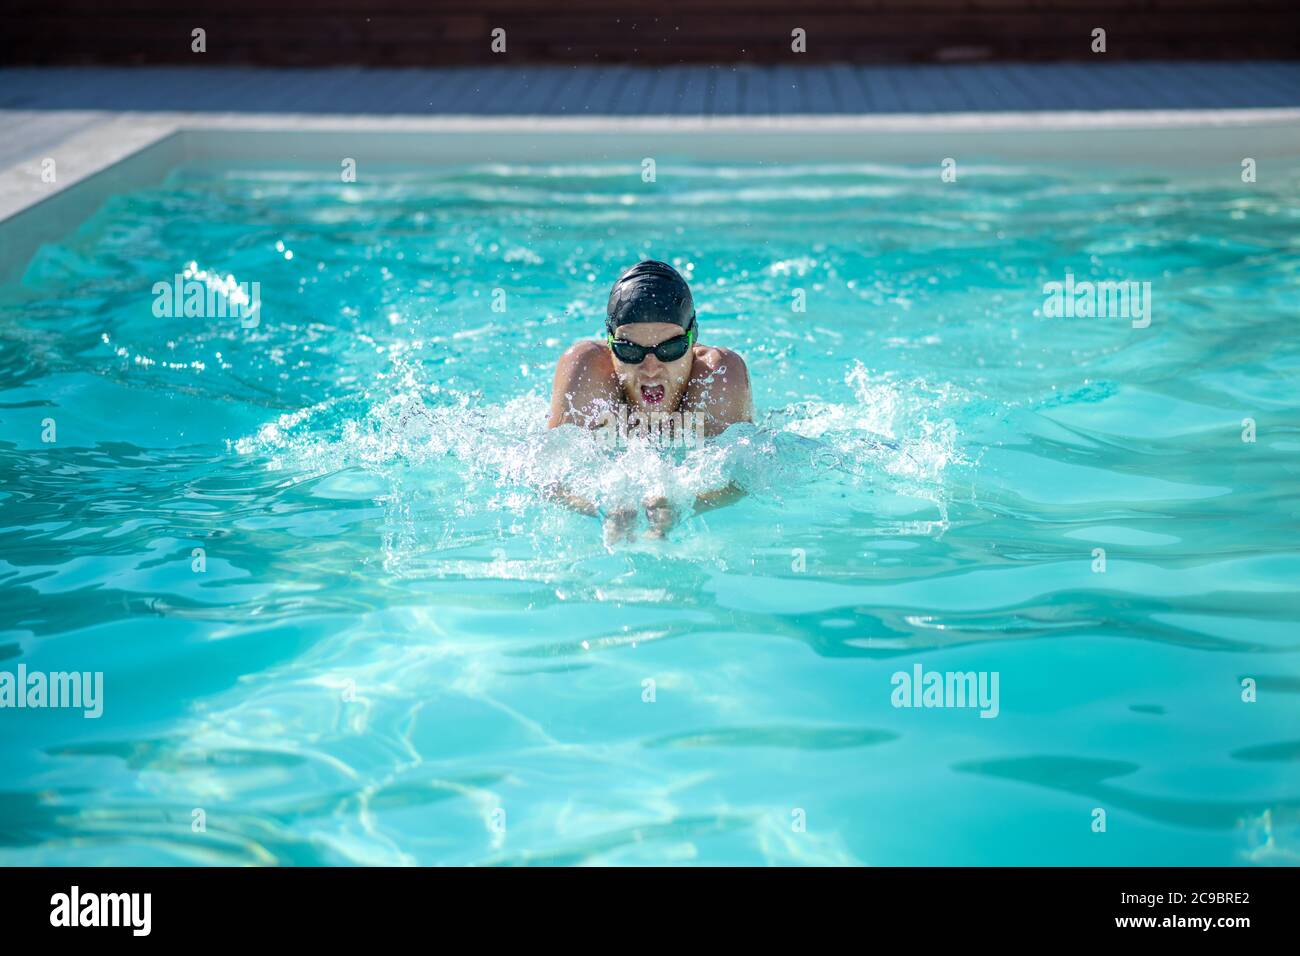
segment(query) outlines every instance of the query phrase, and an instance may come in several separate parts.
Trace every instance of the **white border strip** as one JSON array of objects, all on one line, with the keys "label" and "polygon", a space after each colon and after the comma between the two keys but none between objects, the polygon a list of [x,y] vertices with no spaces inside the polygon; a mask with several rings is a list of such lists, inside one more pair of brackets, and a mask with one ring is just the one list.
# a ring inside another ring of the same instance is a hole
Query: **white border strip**
[{"label": "white border strip", "polygon": [[341,130],[363,129],[428,132],[449,131],[518,132],[670,132],[682,131],[842,132],[940,132],[1184,128],[1300,122],[1300,108],[1262,108],[1256,109],[918,113],[876,114],[664,116],[588,116],[576,117],[528,116],[396,116],[293,114],[181,114],[176,121],[187,128],[227,128],[268,129]]}]

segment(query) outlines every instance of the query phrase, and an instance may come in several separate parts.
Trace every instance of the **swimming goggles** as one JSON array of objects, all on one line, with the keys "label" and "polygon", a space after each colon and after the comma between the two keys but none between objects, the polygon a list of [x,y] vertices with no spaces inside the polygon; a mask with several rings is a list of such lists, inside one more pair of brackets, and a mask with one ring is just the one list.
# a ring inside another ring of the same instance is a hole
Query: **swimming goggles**
[{"label": "swimming goggles", "polygon": [[640,364],[648,354],[653,353],[658,360],[665,363],[675,361],[685,355],[694,344],[696,333],[696,325],[692,323],[691,328],[685,333],[662,342],[654,346],[644,346],[625,340],[615,338],[613,332],[607,333],[608,344],[615,356],[622,362],[629,364]]}]

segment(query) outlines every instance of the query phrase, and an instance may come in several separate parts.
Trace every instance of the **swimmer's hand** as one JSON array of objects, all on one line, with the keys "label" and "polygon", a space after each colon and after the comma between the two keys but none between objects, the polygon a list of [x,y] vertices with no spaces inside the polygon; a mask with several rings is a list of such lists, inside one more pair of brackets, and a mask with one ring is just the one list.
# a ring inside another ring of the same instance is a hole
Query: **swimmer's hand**
[{"label": "swimmer's hand", "polygon": [[633,540],[638,515],[635,509],[628,507],[614,509],[604,514],[604,543],[608,547],[620,542]]},{"label": "swimmer's hand", "polygon": [[650,496],[645,499],[643,503],[649,527],[647,535],[651,537],[664,537],[677,521],[678,515],[677,511],[667,498],[660,496]]}]

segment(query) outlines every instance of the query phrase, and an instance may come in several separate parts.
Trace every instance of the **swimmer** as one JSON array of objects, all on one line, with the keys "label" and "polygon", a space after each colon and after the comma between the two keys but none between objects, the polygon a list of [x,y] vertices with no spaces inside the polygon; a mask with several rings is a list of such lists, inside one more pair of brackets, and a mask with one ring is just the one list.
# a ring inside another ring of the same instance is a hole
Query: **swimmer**
[{"label": "swimmer", "polygon": [[[583,340],[569,347],[557,363],[548,426],[554,428],[568,423],[591,430],[685,418],[696,423],[703,437],[714,437],[736,422],[752,422],[752,400],[747,367],[739,355],[729,349],[698,344],[698,325],[691,291],[682,276],[666,263],[646,259],[625,270],[614,284],[608,300],[605,341]],[[580,512],[604,516],[606,542],[632,537],[637,519],[636,510],[628,508],[605,514],[594,504],[560,487],[554,494]],[[649,497],[642,502],[652,535],[665,534],[679,518],[671,504],[662,497]],[[696,512],[732,502],[744,493],[733,484],[697,496]]]}]

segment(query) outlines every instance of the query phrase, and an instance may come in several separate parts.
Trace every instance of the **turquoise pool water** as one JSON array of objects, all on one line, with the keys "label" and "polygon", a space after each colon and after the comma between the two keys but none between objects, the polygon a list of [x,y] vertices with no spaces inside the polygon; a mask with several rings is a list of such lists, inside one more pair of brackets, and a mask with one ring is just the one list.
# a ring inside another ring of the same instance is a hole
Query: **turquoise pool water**
[{"label": "turquoise pool water", "polygon": [[[0,709],[0,863],[89,864],[1293,864],[1300,860],[1300,504],[1300,163],[1243,184],[1236,168],[1180,173],[982,158],[943,184],[937,164],[712,162],[661,155],[654,184],[629,160],[365,168],[355,184],[285,165],[190,163],[155,187],[116,195],[0,292],[0,672],[103,672],[102,717],[70,709]],[[759,421],[688,453],[634,447],[612,454],[542,426],[554,360],[570,341],[594,334],[612,278],[643,254],[674,262],[693,283],[705,341],[736,348],[750,365]],[[654,540],[605,548],[597,522],[550,504],[538,489],[560,478],[610,502],[658,491],[683,499],[722,480],[745,484],[750,496]],[[189,267],[260,286],[260,319],[156,316],[153,288]],[[1151,282],[1149,328],[1122,317],[1048,317],[1043,285],[1088,280]],[[895,707],[894,673],[997,674],[996,717],[969,707]]]}]

